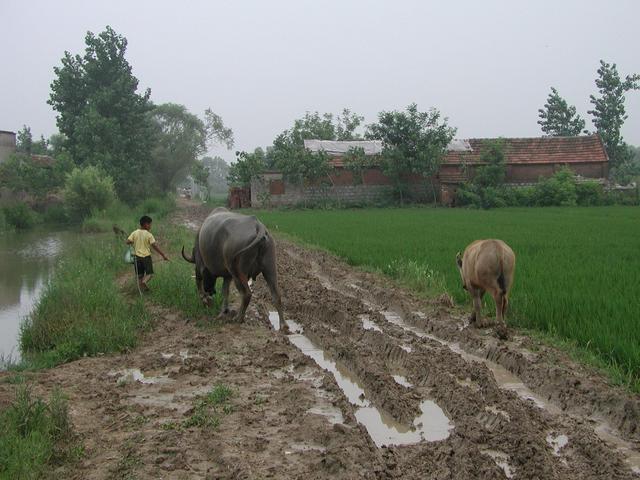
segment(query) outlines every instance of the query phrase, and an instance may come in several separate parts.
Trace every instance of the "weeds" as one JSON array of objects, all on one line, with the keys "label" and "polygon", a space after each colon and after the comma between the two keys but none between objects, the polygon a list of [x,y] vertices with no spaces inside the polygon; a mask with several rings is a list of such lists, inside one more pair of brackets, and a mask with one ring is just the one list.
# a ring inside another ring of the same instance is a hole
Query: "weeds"
[{"label": "weeds", "polygon": [[28,385],[17,386],[14,402],[0,414],[0,478],[12,479],[17,478],[38,478],[52,465],[67,459],[78,459],[83,449],[73,442],[73,436],[70,423],[67,403],[60,391],[56,390],[52,393],[48,402],[36,397]]},{"label": "weeds", "polygon": [[220,414],[228,414],[232,412],[233,408],[229,401],[232,395],[231,389],[223,385],[217,385],[208,393],[203,397],[198,398],[195,402],[191,416],[184,421],[182,425],[185,428],[196,427],[216,429],[220,423]]}]

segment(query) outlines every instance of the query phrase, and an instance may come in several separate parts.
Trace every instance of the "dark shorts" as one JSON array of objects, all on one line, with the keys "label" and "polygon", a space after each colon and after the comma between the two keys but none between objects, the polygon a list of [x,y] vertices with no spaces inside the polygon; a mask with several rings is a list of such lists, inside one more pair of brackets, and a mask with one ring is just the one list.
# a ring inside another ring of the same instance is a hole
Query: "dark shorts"
[{"label": "dark shorts", "polygon": [[134,265],[138,276],[140,278],[146,275],[150,275],[154,273],[153,270],[153,266],[152,259],[151,255],[144,257],[135,256],[136,261]]}]

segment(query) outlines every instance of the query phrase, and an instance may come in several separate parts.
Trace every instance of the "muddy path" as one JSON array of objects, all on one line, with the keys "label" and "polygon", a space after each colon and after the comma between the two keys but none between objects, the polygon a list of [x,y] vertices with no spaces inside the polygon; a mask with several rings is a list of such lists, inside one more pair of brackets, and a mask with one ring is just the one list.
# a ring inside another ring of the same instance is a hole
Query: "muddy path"
[{"label": "muddy path", "polygon": [[[324,478],[545,479],[640,478],[639,398],[611,385],[601,376],[573,362],[562,353],[513,332],[509,341],[498,340],[491,329],[481,330],[465,325],[465,316],[444,297],[427,301],[395,286],[382,277],[354,269],[325,252],[312,251],[281,239],[278,243],[278,268],[286,315],[284,323],[273,314],[266,285],[260,277],[255,283],[253,299],[244,324],[224,323],[202,328],[186,321],[179,312],[150,305],[156,327],[141,340],[140,347],[126,354],[87,358],[29,376],[37,392],[46,393],[57,385],[69,395],[73,425],[83,438],[86,454],[80,464],[59,468],[61,478]],[[216,428],[189,425],[199,398],[221,383],[234,392]],[[197,226],[207,212],[192,206],[176,214],[174,222]],[[9,402],[13,386],[0,380],[0,405]],[[281,328],[287,322],[289,333]]]}]

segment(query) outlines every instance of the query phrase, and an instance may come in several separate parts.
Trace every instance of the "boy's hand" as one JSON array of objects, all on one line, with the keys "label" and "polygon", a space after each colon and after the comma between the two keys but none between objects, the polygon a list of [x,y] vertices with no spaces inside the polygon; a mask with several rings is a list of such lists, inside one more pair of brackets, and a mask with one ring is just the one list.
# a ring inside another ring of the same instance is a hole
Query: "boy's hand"
[{"label": "boy's hand", "polygon": [[163,255],[163,259],[166,261],[170,261],[170,259],[165,255]]}]

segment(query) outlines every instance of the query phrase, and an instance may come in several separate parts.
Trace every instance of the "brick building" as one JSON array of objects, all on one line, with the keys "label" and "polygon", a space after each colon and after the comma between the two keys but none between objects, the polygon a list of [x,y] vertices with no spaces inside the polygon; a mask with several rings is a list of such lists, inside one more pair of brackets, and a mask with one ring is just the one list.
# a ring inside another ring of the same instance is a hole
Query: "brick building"
[{"label": "brick building", "polygon": [[[366,155],[375,157],[382,152],[382,144],[376,141],[342,142],[313,140],[305,142],[305,146],[313,151],[323,150],[330,155],[333,169],[326,180],[313,185],[296,185],[286,182],[281,172],[267,172],[260,178],[251,183],[251,202],[253,206],[269,205],[276,206],[330,200],[348,203],[363,203],[374,202],[389,195],[391,188],[391,180],[377,167],[366,170],[361,180],[355,183],[353,175],[344,165],[343,156],[353,146],[363,147]],[[502,138],[506,160],[506,184],[525,185],[537,182],[540,177],[547,177],[564,166],[568,166],[580,177],[605,181],[608,174],[608,158],[600,137],[596,135],[570,137]],[[474,170],[483,165],[480,159],[483,143],[496,139],[470,139],[452,141],[436,176],[433,180],[441,204],[452,205],[457,187],[474,176]],[[427,197],[425,190],[427,183],[423,178],[413,175],[407,180],[414,195]]]}]

